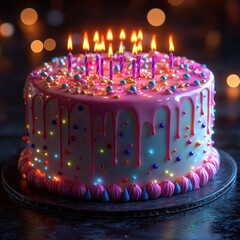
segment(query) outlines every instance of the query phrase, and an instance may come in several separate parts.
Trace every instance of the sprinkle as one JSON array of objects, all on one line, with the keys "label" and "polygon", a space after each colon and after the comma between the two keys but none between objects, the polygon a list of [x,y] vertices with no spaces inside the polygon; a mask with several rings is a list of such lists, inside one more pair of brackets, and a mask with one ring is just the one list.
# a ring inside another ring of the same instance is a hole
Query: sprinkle
[{"label": "sprinkle", "polygon": [[171,88],[171,90],[175,91],[177,88],[175,85],[173,85],[169,88]]},{"label": "sprinkle", "polygon": [[194,145],[199,146],[201,145],[201,142],[200,141],[196,141],[196,144]]},{"label": "sprinkle", "polygon": [[159,127],[162,128],[166,127],[165,126],[165,124],[164,123],[160,123]]},{"label": "sprinkle", "polygon": [[191,150],[189,153],[190,156],[193,156],[194,154],[193,150],[192,152]]},{"label": "sprinkle", "polygon": [[176,161],[181,161],[181,157],[180,159],[179,155],[176,159]]},{"label": "sprinkle", "polygon": [[195,80],[194,83],[195,86],[200,86],[201,84],[199,80]]},{"label": "sprinkle", "polygon": [[124,151],[125,155],[129,155],[131,153],[129,149],[127,149]]},{"label": "sprinkle", "polygon": [[207,126],[204,124],[202,124],[202,128],[205,128]]},{"label": "sprinkle", "polygon": [[137,91],[137,89],[135,85],[131,85],[133,86],[130,86],[130,91],[135,92]]},{"label": "sprinkle", "polygon": [[174,93],[170,90],[170,89],[166,89],[165,92],[165,94],[170,95]]},{"label": "sprinkle", "polygon": [[187,144],[191,144],[192,142],[192,140],[190,138],[187,142]]},{"label": "sprinkle", "polygon": [[126,85],[127,84],[126,80],[121,80],[120,83],[122,85]]},{"label": "sprinkle", "polygon": [[148,82],[148,86],[151,87],[155,87],[156,86],[156,82],[153,80],[152,80]]},{"label": "sprinkle", "polygon": [[167,76],[166,75],[162,75],[161,77],[160,75],[160,80],[162,81],[166,81],[167,80]]},{"label": "sprinkle", "polygon": [[44,78],[48,76],[48,73],[46,71],[42,71],[44,72],[41,72],[41,76]]},{"label": "sprinkle", "polygon": [[63,83],[62,86],[62,88],[66,89],[67,87],[68,89],[68,84],[67,83]]},{"label": "sprinkle", "polygon": [[115,64],[114,71],[119,72],[120,70],[120,66],[117,64],[116,66]]},{"label": "sprinkle", "polygon": [[106,91],[107,93],[111,93],[113,91],[113,87],[110,85],[111,86],[107,86]]},{"label": "sprinkle", "polygon": [[78,80],[82,78],[81,74],[77,73],[79,74],[74,75],[74,80]]},{"label": "sprinkle", "polygon": [[47,77],[46,81],[50,83],[51,82],[55,79],[51,76],[47,76]]},{"label": "sprinkle", "polygon": [[189,79],[190,78],[190,74],[188,73],[184,73],[183,76],[184,79]]},{"label": "sprinkle", "polygon": [[156,163],[155,162],[152,166],[153,169],[157,169],[158,168],[158,164]]}]

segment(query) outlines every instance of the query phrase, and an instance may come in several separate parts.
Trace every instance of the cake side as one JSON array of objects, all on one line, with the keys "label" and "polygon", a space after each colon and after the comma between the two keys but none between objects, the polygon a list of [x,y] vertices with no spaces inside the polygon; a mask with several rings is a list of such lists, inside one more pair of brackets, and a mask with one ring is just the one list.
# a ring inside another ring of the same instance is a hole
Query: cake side
[{"label": "cake side", "polygon": [[[174,193],[187,192],[206,184],[208,180],[214,177],[219,166],[219,159],[216,151],[212,146],[212,128],[214,121],[214,76],[205,66],[185,58],[175,57],[174,69],[170,70],[166,66],[166,55],[156,53],[157,65],[155,80],[150,79],[148,69],[151,64],[151,58],[146,55],[142,62],[141,78],[135,79],[129,77],[129,68],[131,68],[131,60],[126,54],[125,69],[124,74],[119,74],[116,60],[114,69],[116,69],[113,80],[96,75],[93,68],[90,77],[81,76],[83,64],[83,57],[77,56],[74,61],[72,74],[64,73],[65,69],[62,58],[56,59],[51,63],[46,63],[38,69],[31,73],[25,86],[26,120],[26,129],[28,137],[28,146],[19,161],[19,168],[21,173],[26,175],[27,179],[38,179],[32,184],[37,185],[43,185],[51,191],[65,196],[74,195],[81,198],[106,201],[119,200],[125,201],[170,196]],[[105,72],[107,76],[109,70],[107,66]],[[95,64],[93,56],[92,67]],[[44,176],[39,179],[39,175]]]}]

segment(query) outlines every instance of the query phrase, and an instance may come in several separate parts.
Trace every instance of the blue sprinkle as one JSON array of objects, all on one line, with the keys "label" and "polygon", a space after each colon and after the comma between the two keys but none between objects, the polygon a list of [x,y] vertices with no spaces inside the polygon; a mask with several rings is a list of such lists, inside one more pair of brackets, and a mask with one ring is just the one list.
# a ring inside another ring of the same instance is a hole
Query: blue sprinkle
[{"label": "blue sprinkle", "polygon": [[148,82],[148,85],[151,87],[155,87],[156,85],[156,84],[155,80],[152,80]]},{"label": "blue sprinkle", "polygon": [[76,71],[77,71],[81,68],[79,66],[75,66],[74,69]]},{"label": "blue sprinkle", "polygon": [[74,130],[78,129],[78,125],[74,124],[73,127],[73,129],[76,129]]},{"label": "blue sprinkle", "polygon": [[185,70],[188,71],[189,71],[189,64],[185,64]]},{"label": "blue sprinkle", "polygon": [[171,90],[175,91],[177,88],[175,85],[172,85],[171,88]]},{"label": "blue sprinkle", "polygon": [[83,105],[79,105],[78,108],[79,111],[83,111],[84,110],[84,106]]},{"label": "blue sprinkle", "polygon": [[130,153],[131,153],[129,149],[127,149],[123,152],[125,152],[125,155],[130,155]]},{"label": "blue sprinkle", "polygon": [[35,144],[31,144],[31,148],[35,148]]},{"label": "blue sprinkle", "polygon": [[134,92],[138,91],[137,90],[136,86],[135,85],[131,85],[133,86],[130,86],[130,90]]},{"label": "blue sprinkle", "polygon": [[203,128],[207,127],[206,126],[203,122],[202,127]]},{"label": "blue sprinkle", "polygon": [[65,61],[62,59],[59,60],[59,65],[61,66],[65,66]]},{"label": "blue sprinkle", "polygon": [[183,69],[184,65],[182,64],[180,64],[179,67],[181,69]]},{"label": "blue sprinkle", "polygon": [[122,137],[124,136],[124,132],[122,130],[120,133],[119,131],[119,136]]},{"label": "blue sprinkle", "polygon": [[181,157],[180,159],[179,155],[176,159],[176,161],[181,161]]},{"label": "blue sprinkle", "polygon": [[159,127],[162,128],[166,127],[165,126],[165,124],[164,123],[160,123]]},{"label": "blue sprinkle", "polygon": [[145,187],[144,186],[144,190],[143,188],[141,199],[144,200],[148,200],[149,198],[148,194]]},{"label": "blue sprinkle", "polygon": [[85,72],[86,70],[85,66],[80,66],[80,70]]},{"label": "blue sprinkle", "polygon": [[115,71],[119,72],[120,71],[120,67],[117,63],[117,65],[115,65],[114,70]]},{"label": "blue sprinkle", "polygon": [[108,194],[106,190],[105,189],[102,196],[102,200],[101,198],[102,202],[109,202],[110,199]]},{"label": "blue sprinkle", "polygon": [[90,201],[92,199],[91,194],[89,189],[87,189],[87,191],[85,193],[85,200]]},{"label": "blue sprinkle", "polygon": [[58,61],[58,57],[54,57],[50,60],[54,63]]},{"label": "blue sprinkle", "polygon": [[122,85],[126,85],[127,84],[126,80],[121,80],[120,83]]},{"label": "blue sprinkle", "polygon": [[148,69],[148,64],[143,64],[142,68],[144,69]]},{"label": "blue sprinkle", "polygon": [[191,150],[189,153],[190,156],[193,156],[194,154],[193,150],[192,152]]},{"label": "blue sprinkle", "polygon": [[51,76],[47,76],[47,80],[46,78],[47,82],[51,82],[55,79]]},{"label": "blue sprinkle", "polygon": [[147,89],[150,88],[146,85],[147,86],[143,86],[143,89]]},{"label": "blue sprinkle", "polygon": [[174,194],[178,194],[181,193],[181,189],[177,181],[175,184],[175,187]]},{"label": "blue sprinkle", "polygon": [[206,64],[202,64],[202,67],[205,68],[206,68]]},{"label": "blue sprinkle", "polygon": [[206,73],[205,72],[201,72],[201,76],[205,77],[206,75]]},{"label": "blue sprinkle", "polygon": [[68,89],[68,84],[67,83],[63,83],[62,86],[62,88],[66,89],[67,87]]},{"label": "blue sprinkle", "polygon": [[78,80],[82,78],[81,74],[78,74],[74,75],[74,80]]},{"label": "blue sprinkle", "polygon": [[199,80],[195,80],[194,83],[195,86],[200,86],[201,84]]},{"label": "blue sprinkle", "polygon": [[166,75],[162,75],[161,77],[160,75],[160,80],[162,81],[166,81],[167,80],[167,76]]},{"label": "blue sprinkle", "polygon": [[184,73],[183,76],[184,79],[189,79],[190,78],[190,74],[188,73]]},{"label": "blue sprinkle", "polygon": [[52,120],[52,124],[55,125],[57,124],[57,121],[56,120]]},{"label": "blue sprinkle", "polygon": [[158,164],[154,163],[152,166],[153,169],[157,169],[158,168]]},{"label": "blue sprinkle", "polygon": [[186,83],[185,86],[188,87],[191,85],[188,83]]},{"label": "blue sprinkle", "polygon": [[111,86],[107,86],[106,91],[109,92],[113,91],[113,87]]},{"label": "blue sprinkle", "polygon": [[126,202],[130,201],[130,197],[128,192],[126,188],[123,192],[122,196],[122,200],[125,202]]},{"label": "blue sprinkle", "polygon": [[99,140],[99,138],[97,137],[95,137],[95,142],[98,142]]}]

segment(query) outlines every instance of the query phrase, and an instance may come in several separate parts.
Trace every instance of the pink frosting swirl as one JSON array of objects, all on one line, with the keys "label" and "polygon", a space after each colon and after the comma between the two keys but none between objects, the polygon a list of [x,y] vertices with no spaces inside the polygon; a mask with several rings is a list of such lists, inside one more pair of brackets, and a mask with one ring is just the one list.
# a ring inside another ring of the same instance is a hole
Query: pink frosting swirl
[{"label": "pink frosting swirl", "polygon": [[50,179],[46,181],[46,187],[49,192],[53,193],[57,193],[57,189],[58,187],[59,181]]},{"label": "pink frosting swirl", "polygon": [[153,182],[149,182],[146,187],[147,192],[150,199],[156,199],[160,197],[161,193],[161,188],[157,183]]},{"label": "pink frosting swirl", "polygon": [[209,177],[209,180],[213,179],[213,178],[215,175],[217,171],[215,167],[212,163],[208,162],[204,163],[203,167],[205,168],[208,173]]},{"label": "pink frosting swirl", "polygon": [[21,156],[18,162],[18,171],[21,171],[21,167],[27,162],[30,162],[28,157],[24,156],[22,158]]},{"label": "pink frosting swirl", "polygon": [[193,189],[194,190],[199,189],[200,187],[200,180],[198,174],[193,171],[190,171],[187,176],[187,178],[191,181]]},{"label": "pink frosting swirl", "polygon": [[45,175],[44,173],[40,173],[40,174],[36,176],[35,181],[35,186],[38,188],[43,190],[46,189],[46,180]]},{"label": "pink frosting swirl", "polygon": [[208,159],[208,162],[214,165],[216,169],[217,172],[219,170],[220,162],[219,158],[215,156],[211,155],[210,155]]},{"label": "pink frosting swirl", "polygon": [[27,175],[27,180],[29,184],[34,186],[35,184],[35,180],[37,176],[37,175],[41,174],[41,171],[37,169],[34,169],[30,170],[30,171]]},{"label": "pink frosting swirl", "polygon": [[91,185],[90,188],[91,196],[93,200],[101,200],[101,198],[105,189],[105,187],[103,185],[99,184],[95,185]]},{"label": "pink frosting swirl", "polygon": [[110,198],[110,201],[118,201],[122,199],[122,197],[123,189],[119,186],[117,184],[114,184],[110,185],[107,189],[108,194]]},{"label": "pink frosting swirl", "polygon": [[178,178],[177,181],[181,189],[181,193],[186,193],[188,191],[189,187],[189,179],[187,177],[183,176],[182,176]]},{"label": "pink frosting swirl", "polygon": [[60,196],[65,197],[69,197],[71,195],[72,183],[71,181],[63,179],[64,180],[60,181],[57,187],[57,192]]},{"label": "pink frosting swirl", "polygon": [[78,182],[76,183],[74,183],[72,187],[71,194],[74,197],[79,199],[83,199],[85,195],[87,189],[84,183]]},{"label": "pink frosting swirl", "polygon": [[138,184],[134,183],[133,183],[129,185],[127,189],[131,200],[134,201],[138,201],[136,200],[140,199],[142,193],[142,189],[141,188]]},{"label": "pink frosting swirl", "polygon": [[197,175],[198,174],[200,181],[200,186],[202,186],[206,185],[209,179],[209,177],[208,172],[204,169],[206,168],[202,167],[196,170]]},{"label": "pink frosting swirl", "polygon": [[173,195],[174,193],[175,187],[174,183],[169,180],[166,180],[164,181],[160,184],[161,188],[161,197],[169,197]]},{"label": "pink frosting swirl", "polygon": [[219,153],[216,148],[212,147],[211,152],[212,155],[219,159],[220,157]]}]

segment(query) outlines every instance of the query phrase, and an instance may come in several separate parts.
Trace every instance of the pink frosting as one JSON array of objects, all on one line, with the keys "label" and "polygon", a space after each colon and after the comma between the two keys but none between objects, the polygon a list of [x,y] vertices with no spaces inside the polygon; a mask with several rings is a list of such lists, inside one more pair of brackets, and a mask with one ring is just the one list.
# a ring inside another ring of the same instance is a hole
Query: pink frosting
[{"label": "pink frosting", "polygon": [[31,165],[30,161],[25,162],[23,165],[20,165],[20,173],[22,174],[26,174],[27,175],[30,171],[34,169],[35,168]]},{"label": "pink frosting", "polygon": [[105,187],[103,185],[99,184],[95,185],[91,185],[90,188],[91,196],[93,200],[100,200],[105,189]]},{"label": "pink frosting", "polygon": [[122,199],[122,197],[123,189],[119,186],[117,184],[114,184],[110,185],[107,189],[108,194],[110,198],[110,201],[118,201]]},{"label": "pink frosting", "polygon": [[85,195],[85,193],[87,189],[84,183],[78,182],[76,183],[74,183],[72,187],[71,194],[74,197],[79,199],[83,199]]},{"label": "pink frosting", "polygon": [[220,157],[219,153],[216,148],[212,147],[211,152],[212,155],[219,159]]},{"label": "pink frosting", "polygon": [[219,158],[215,156],[211,155],[213,156],[209,156],[208,161],[210,163],[214,165],[216,169],[217,172],[219,170],[220,162]]},{"label": "pink frosting", "polygon": [[191,181],[193,189],[193,190],[201,188],[200,187],[200,180],[198,174],[193,171],[190,171],[187,176],[187,178]]},{"label": "pink frosting", "polygon": [[72,183],[71,181],[67,180],[63,180],[61,181],[60,181],[57,187],[57,192],[60,196],[65,197],[69,197],[71,195]]},{"label": "pink frosting", "polygon": [[200,181],[200,186],[202,186],[206,185],[209,179],[209,177],[208,172],[204,169],[206,168],[202,167],[196,170],[197,175],[198,174]]},{"label": "pink frosting", "polygon": [[35,180],[37,176],[37,175],[41,174],[41,171],[37,169],[34,169],[30,170],[30,171],[27,175],[27,180],[30,185],[35,185]]},{"label": "pink frosting", "polygon": [[208,162],[207,162],[205,163],[204,163],[203,167],[205,168],[208,173],[209,177],[209,181],[211,178],[212,180],[215,175],[217,171],[215,167],[212,163]]},{"label": "pink frosting", "polygon": [[54,180],[50,179],[46,181],[46,186],[47,190],[53,193],[57,193],[57,189],[58,187],[59,181]]},{"label": "pink frosting", "polygon": [[166,180],[164,181],[160,184],[161,188],[161,197],[169,197],[173,195],[174,193],[175,187],[174,183],[170,182],[172,181]]},{"label": "pink frosting", "polygon": [[146,189],[150,199],[156,199],[160,197],[161,193],[161,188],[157,183],[153,182],[149,182],[146,187]]},{"label": "pink frosting", "polygon": [[130,199],[133,201],[135,201],[141,198],[142,191],[141,187],[137,184],[135,183],[133,183],[129,185],[127,189],[130,196]]},{"label": "pink frosting", "polygon": [[183,176],[182,176],[178,178],[177,181],[181,189],[181,193],[186,193],[188,191],[189,187],[189,179],[187,177]]},{"label": "pink frosting", "polygon": [[46,189],[46,181],[45,174],[43,173],[41,173],[37,175],[35,179],[35,186],[38,188],[43,190]]},{"label": "pink frosting", "polygon": [[21,157],[18,162],[18,170],[21,171],[21,167],[27,162],[31,162],[29,160],[29,158],[24,155],[24,156]]}]

